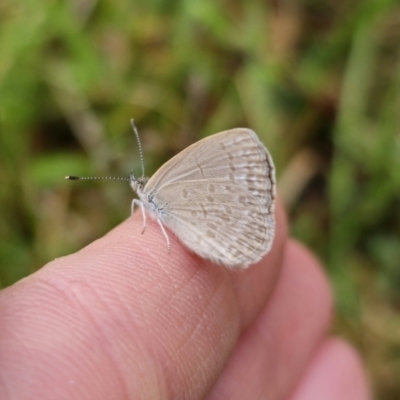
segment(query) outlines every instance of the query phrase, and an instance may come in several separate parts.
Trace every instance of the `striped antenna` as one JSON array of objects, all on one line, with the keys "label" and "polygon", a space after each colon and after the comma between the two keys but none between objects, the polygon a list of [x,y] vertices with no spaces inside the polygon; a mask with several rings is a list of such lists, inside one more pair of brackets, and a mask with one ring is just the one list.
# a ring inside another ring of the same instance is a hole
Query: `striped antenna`
[{"label": "striped antenna", "polygon": [[66,176],[65,179],[68,180],[117,180],[130,181],[131,179],[132,178],[126,177],[86,177],[70,176]]},{"label": "striped antenna", "polygon": [[133,118],[132,120],[130,121],[134,132],[135,133],[138,144],[140,160],[142,171],[142,179],[144,176],[144,172],[145,174],[144,167],[144,162],[142,148],[140,139],[138,131]]},{"label": "striped antenna", "polygon": [[[70,176],[66,176],[65,179],[68,180],[117,180],[130,181],[130,182],[134,181],[138,181],[135,177],[134,173],[132,172],[129,177],[88,177]],[[138,180],[143,183],[144,181],[144,163],[142,147],[138,131],[135,124],[134,119],[131,119],[131,124],[137,140],[139,151],[140,160],[142,171],[142,178]]]}]

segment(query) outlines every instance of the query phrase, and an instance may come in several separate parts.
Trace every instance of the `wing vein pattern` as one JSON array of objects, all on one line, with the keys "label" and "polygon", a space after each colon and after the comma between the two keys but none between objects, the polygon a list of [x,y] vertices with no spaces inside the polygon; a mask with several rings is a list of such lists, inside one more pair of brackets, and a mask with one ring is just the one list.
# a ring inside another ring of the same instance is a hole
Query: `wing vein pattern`
[{"label": "wing vein pattern", "polygon": [[275,200],[275,172],[273,163],[269,153],[252,130],[244,128],[236,128],[206,138],[189,147],[170,160],[153,175],[145,186],[144,192],[157,208],[157,213],[162,222],[166,224],[184,244],[199,255],[232,268],[244,268],[257,261],[270,250],[275,232],[274,206]]}]

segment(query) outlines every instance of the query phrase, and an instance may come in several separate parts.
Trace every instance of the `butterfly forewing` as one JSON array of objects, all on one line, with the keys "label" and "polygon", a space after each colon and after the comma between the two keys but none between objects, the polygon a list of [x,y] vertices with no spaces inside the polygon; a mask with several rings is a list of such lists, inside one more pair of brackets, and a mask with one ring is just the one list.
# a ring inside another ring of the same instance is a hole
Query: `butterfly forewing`
[{"label": "butterfly forewing", "polygon": [[242,185],[262,202],[273,205],[275,197],[275,172],[272,160],[268,152],[253,130],[245,128],[236,128],[213,135],[197,142],[182,151],[163,165],[150,179],[144,189],[147,194],[160,191],[164,185],[174,182],[180,182],[188,180],[206,180],[212,178],[224,179],[228,181],[234,181]]},{"label": "butterfly forewing", "polygon": [[159,217],[178,237],[185,244],[200,256],[211,259],[231,267],[245,267],[258,260],[270,249],[274,234],[275,171],[270,155],[253,131],[243,128],[237,128],[208,137],[192,145],[164,164],[148,182],[143,191],[157,208]]}]

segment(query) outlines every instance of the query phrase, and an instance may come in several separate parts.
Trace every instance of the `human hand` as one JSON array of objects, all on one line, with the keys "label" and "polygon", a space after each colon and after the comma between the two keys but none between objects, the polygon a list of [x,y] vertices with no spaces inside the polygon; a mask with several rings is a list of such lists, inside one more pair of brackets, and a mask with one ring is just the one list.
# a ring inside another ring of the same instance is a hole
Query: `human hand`
[{"label": "human hand", "polygon": [[354,350],[344,342],[329,336],[332,302],[329,285],[318,262],[306,249],[288,237],[284,210],[277,204],[277,233],[272,250],[262,261],[244,271],[231,271],[203,260],[188,251],[170,233],[171,253],[167,252],[165,241],[157,223],[148,219],[145,235],[141,234],[141,213],[137,213],[105,236],[76,253],[53,261],[39,271],[0,293],[0,398],[5,399],[210,399],[369,400],[369,392],[361,364]]}]

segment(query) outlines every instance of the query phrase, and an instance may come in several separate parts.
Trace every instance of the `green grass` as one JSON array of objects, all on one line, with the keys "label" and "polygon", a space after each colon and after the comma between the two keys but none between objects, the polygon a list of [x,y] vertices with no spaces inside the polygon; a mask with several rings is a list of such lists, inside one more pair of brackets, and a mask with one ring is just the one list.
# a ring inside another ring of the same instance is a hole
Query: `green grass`
[{"label": "green grass", "polygon": [[400,398],[400,68],[400,6],[396,0],[366,0],[358,2],[310,1],[293,2],[294,6],[272,6],[263,1],[230,1],[191,0],[172,2],[162,0],[75,2],[58,1],[16,2],[4,0],[0,6],[0,284],[4,287],[41,267],[47,261],[79,249],[128,216],[132,194],[128,186],[117,183],[70,183],[62,179],[67,174],[122,175],[139,166],[137,147],[128,121],[134,116],[143,141],[147,172],[149,176],[168,158],[200,137],[236,126],[248,126],[257,131],[276,159],[281,195],[289,210],[292,234],[312,248],[324,262],[335,289],[338,310],[334,331],[349,339],[361,352],[372,378],[377,400]]}]

